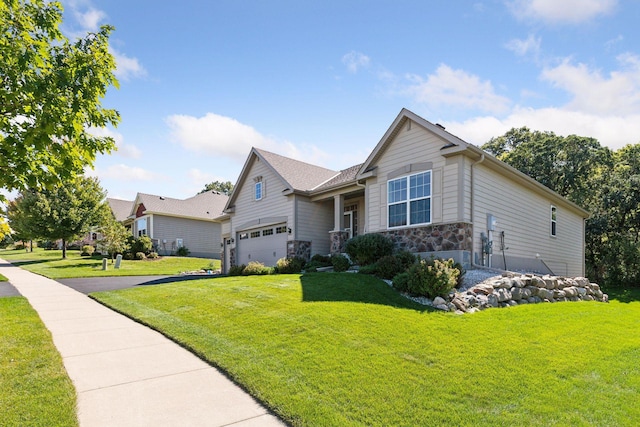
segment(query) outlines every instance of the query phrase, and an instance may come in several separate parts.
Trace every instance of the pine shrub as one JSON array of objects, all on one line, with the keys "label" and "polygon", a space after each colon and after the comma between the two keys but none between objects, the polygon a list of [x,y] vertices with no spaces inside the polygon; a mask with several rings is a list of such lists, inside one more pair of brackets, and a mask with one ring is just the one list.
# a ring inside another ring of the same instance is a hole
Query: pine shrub
[{"label": "pine shrub", "polygon": [[350,266],[350,262],[348,258],[343,255],[339,254],[332,255],[331,262],[335,272],[342,272],[348,270]]},{"label": "pine shrub", "polygon": [[393,241],[387,237],[377,233],[360,235],[348,240],[345,245],[345,251],[349,256],[353,260],[360,266],[373,264],[379,259],[385,256],[391,255],[393,251],[394,245]]},{"label": "pine shrub", "polygon": [[407,291],[415,295],[424,296],[434,299],[437,296],[446,296],[451,290],[455,288],[460,271],[454,267],[454,259],[442,260],[437,259],[423,260],[411,266],[408,272],[408,276]]}]

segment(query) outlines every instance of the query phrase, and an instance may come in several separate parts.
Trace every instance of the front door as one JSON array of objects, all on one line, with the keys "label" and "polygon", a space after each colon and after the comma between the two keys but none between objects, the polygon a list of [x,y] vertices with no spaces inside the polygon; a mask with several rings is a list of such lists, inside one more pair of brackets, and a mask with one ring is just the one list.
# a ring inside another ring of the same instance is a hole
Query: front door
[{"label": "front door", "polygon": [[348,237],[350,238],[354,237],[358,235],[358,219],[357,204],[353,204],[345,206],[344,210],[343,223],[343,230],[349,233]]}]

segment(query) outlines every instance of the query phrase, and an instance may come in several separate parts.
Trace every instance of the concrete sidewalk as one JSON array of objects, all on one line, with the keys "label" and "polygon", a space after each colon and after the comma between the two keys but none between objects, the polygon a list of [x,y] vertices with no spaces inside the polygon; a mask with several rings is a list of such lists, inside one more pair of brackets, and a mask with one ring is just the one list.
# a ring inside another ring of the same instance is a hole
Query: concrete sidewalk
[{"label": "concrete sidewalk", "polygon": [[78,418],[82,427],[105,426],[234,426],[241,427],[285,425],[221,373],[186,350],[154,331],[93,301],[86,296],[53,280],[25,271],[0,259],[0,271],[21,294],[27,298],[52,334],[54,343],[62,356],[65,367],[76,388],[78,396]]}]

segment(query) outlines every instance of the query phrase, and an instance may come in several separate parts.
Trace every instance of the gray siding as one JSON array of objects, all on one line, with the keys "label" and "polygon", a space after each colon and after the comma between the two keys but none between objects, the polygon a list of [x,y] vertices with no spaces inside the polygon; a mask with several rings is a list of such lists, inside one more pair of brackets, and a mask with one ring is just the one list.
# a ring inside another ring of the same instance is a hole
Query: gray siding
[{"label": "gray siding", "polygon": [[[174,217],[156,215],[153,216],[153,238],[158,239],[160,252],[171,251],[172,245],[178,237],[182,239],[184,246],[188,248],[192,256],[220,259],[221,226],[219,223]],[[168,241],[163,245],[163,240]]]},{"label": "gray siding", "polygon": [[312,242],[311,251],[311,255],[319,254],[326,255],[330,253],[330,237],[329,233],[334,227],[334,206],[332,201],[318,202],[312,202],[306,197],[300,196],[296,196],[296,201],[297,207],[296,212],[297,216],[296,227],[297,232],[296,236],[296,240],[308,241]]},{"label": "gray siding", "polygon": [[[583,219],[565,207],[510,180],[481,164],[476,167],[474,174],[475,185],[474,232],[475,251],[480,252],[480,232],[486,232],[486,213],[493,214],[497,221],[494,237],[494,257],[502,258],[502,254],[499,250],[499,233],[504,230],[506,247],[505,256],[516,259],[536,261],[536,254],[558,275],[583,276],[584,255],[583,251],[584,233]],[[552,204],[558,208],[557,237],[552,237],[550,231],[550,208]],[[512,268],[509,263],[507,258],[507,267]],[[501,265],[501,259],[495,260]]]}]

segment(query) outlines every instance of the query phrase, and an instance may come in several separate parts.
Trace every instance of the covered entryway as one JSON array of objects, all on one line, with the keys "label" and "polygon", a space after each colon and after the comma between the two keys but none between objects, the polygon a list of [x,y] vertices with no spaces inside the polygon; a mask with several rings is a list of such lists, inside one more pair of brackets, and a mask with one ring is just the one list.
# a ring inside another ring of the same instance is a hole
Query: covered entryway
[{"label": "covered entryway", "polygon": [[246,264],[252,261],[260,262],[268,266],[275,266],[278,259],[287,257],[287,247],[288,233],[286,224],[280,224],[267,227],[256,228],[239,232],[237,233],[236,242],[237,260],[235,265]]}]

